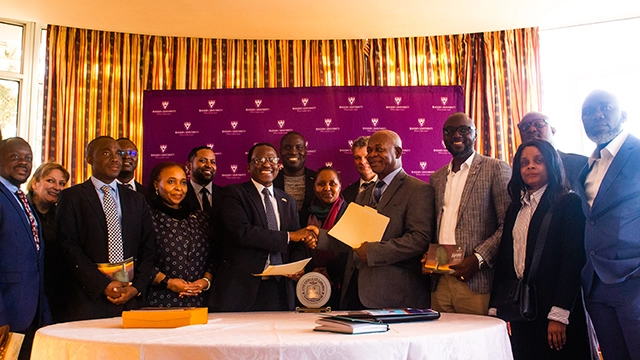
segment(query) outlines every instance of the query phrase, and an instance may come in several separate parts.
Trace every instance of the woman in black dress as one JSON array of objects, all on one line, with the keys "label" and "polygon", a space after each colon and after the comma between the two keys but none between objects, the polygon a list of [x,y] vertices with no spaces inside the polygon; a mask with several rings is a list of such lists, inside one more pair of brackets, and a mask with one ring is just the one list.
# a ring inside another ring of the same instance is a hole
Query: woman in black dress
[{"label": "woman in black dress", "polygon": [[[590,359],[590,349],[580,287],[580,273],[585,261],[583,242],[585,221],[579,196],[570,191],[563,169],[562,163],[554,147],[546,141],[536,140],[521,144],[514,158],[512,176],[508,186],[512,201],[505,215],[504,228],[495,269],[491,308],[501,285],[510,280],[528,278],[534,251],[541,225],[547,212],[552,210],[552,214],[539,263],[533,282],[537,307],[536,318],[531,321],[511,321],[511,342],[515,359]],[[488,313],[493,314],[496,309],[492,308]],[[496,313],[500,318],[500,309]]]},{"label": "woman in black dress", "polygon": [[147,300],[148,306],[159,307],[206,307],[208,297],[205,292],[210,288],[212,278],[211,247],[212,236],[210,222],[207,215],[199,209],[191,211],[187,208],[180,205],[187,192],[187,178],[182,165],[172,162],[164,162],[155,166],[151,172],[149,187],[150,191],[149,202],[151,210],[156,247],[155,276]]},{"label": "woman in black dress", "polygon": [[37,168],[27,186],[28,193],[27,198],[31,205],[36,209],[44,240],[44,280],[45,292],[49,301],[52,317],[54,323],[61,322],[64,317],[63,313],[66,305],[65,288],[68,278],[65,274],[65,268],[60,247],[56,240],[55,212],[59,194],[67,185],[70,175],[62,165],[55,163],[49,162],[42,164]]}]

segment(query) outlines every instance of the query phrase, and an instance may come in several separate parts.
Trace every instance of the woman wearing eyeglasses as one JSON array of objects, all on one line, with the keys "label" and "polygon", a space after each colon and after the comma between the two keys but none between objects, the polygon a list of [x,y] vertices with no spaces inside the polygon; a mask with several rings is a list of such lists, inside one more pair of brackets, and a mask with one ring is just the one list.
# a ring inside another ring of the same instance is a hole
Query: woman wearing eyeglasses
[{"label": "woman wearing eyeglasses", "polygon": [[211,249],[212,232],[208,216],[199,209],[193,211],[180,205],[187,192],[187,178],[182,165],[172,162],[162,162],[154,167],[150,175],[149,189],[153,189],[149,196],[153,225],[153,233],[156,243],[156,256],[154,277],[147,301],[148,306],[161,307],[202,307],[208,305],[208,297],[205,292],[210,289],[213,276]]},{"label": "woman wearing eyeglasses", "polygon": [[[508,308],[498,305],[504,300],[501,294],[507,294],[507,284],[524,278],[534,290],[536,315],[534,320],[511,320],[511,342],[515,359],[590,359],[590,349],[580,287],[580,273],[585,261],[583,244],[585,221],[579,196],[570,191],[562,167],[562,163],[554,147],[544,140],[534,140],[520,145],[514,158],[512,176],[508,186],[512,201],[506,213],[503,233],[495,267],[495,274],[489,314],[503,317]],[[536,251],[541,251],[540,256],[536,257]],[[535,249],[541,245],[541,250]]]}]

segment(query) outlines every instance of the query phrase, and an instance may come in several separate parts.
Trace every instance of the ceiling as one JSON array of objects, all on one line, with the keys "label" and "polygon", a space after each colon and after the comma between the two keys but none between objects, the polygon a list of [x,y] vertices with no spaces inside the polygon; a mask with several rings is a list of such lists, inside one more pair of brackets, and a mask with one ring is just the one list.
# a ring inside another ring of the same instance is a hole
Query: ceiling
[{"label": "ceiling", "polygon": [[252,39],[304,39],[383,38],[480,32],[536,26],[545,29],[635,17],[640,17],[640,0],[456,0],[444,1],[422,0],[180,0],[0,0],[0,18],[93,29],[145,34],[213,38]]}]

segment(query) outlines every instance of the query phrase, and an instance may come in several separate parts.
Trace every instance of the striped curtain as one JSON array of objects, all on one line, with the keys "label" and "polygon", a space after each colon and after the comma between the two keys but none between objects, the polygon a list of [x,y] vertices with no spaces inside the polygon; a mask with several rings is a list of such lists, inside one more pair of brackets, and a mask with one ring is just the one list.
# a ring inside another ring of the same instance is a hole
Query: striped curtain
[{"label": "striped curtain", "polygon": [[466,109],[478,126],[477,149],[480,153],[510,161],[517,147],[515,125],[528,110],[540,108],[538,28],[520,29],[486,33],[441,36],[383,39],[323,40],[245,40],[192,38],[127,34],[49,25],[47,33],[47,66],[45,83],[43,160],[58,161],[70,171],[72,184],[84,181],[91,173],[84,161],[84,146],[96,136],[128,137],[142,149],[142,98],[144,90],[301,87],[316,86],[401,86],[462,85],[465,90]]}]

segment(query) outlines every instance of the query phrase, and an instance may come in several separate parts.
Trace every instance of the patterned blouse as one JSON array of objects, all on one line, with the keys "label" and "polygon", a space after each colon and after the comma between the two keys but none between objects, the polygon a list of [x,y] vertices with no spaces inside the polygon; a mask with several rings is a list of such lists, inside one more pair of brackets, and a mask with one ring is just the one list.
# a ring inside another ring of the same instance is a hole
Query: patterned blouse
[{"label": "patterned blouse", "polygon": [[[152,208],[151,210],[156,250],[155,274],[159,271],[172,278],[180,278],[190,282],[201,279],[207,271],[211,272],[211,250],[212,232],[208,217],[201,210],[194,210],[184,219],[180,220],[173,218],[160,210]],[[148,306],[157,307],[207,307],[208,291],[195,296],[187,296],[180,298],[178,294],[167,289],[162,289],[152,285],[148,297]]]}]

